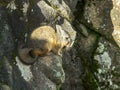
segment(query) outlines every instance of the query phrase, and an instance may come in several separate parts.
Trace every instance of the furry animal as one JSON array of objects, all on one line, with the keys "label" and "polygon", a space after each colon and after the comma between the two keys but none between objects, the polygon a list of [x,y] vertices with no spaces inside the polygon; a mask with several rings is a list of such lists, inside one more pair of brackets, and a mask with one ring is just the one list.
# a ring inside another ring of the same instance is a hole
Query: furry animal
[{"label": "furry animal", "polygon": [[61,49],[67,46],[69,43],[67,39],[69,38],[67,36],[66,40],[61,41],[54,29],[50,26],[41,26],[34,30],[33,31],[30,36],[29,38],[29,42],[27,46],[28,47],[24,47],[24,45],[20,45],[18,48],[18,51],[19,57],[21,60],[23,62],[27,64],[31,64],[34,63],[39,56],[42,56],[48,53],[48,52],[52,51],[54,54],[62,56],[61,55]]}]

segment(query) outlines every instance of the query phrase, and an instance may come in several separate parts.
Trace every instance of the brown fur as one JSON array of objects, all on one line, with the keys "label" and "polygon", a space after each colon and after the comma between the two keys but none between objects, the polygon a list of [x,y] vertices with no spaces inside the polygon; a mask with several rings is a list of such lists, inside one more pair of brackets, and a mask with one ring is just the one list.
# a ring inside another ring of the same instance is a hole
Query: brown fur
[{"label": "brown fur", "polygon": [[69,43],[66,41],[62,41],[57,38],[57,35],[55,31],[52,27],[48,26],[42,26],[34,30],[33,31],[31,34],[29,39],[30,39],[29,47],[28,48],[24,48],[20,47],[18,49],[18,53],[20,58],[24,63],[29,64],[34,63],[36,60],[38,56],[44,55],[51,51],[56,54],[59,55],[61,55],[61,49],[67,45]]}]

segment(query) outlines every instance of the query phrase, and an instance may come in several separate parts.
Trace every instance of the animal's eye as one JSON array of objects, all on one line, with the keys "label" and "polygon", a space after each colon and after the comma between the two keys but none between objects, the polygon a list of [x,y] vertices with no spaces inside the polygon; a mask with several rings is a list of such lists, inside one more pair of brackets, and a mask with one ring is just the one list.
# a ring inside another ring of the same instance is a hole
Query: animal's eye
[{"label": "animal's eye", "polygon": [[65,46],[62,48],[65,49],[67,47]]},{"label": "animal's eye", "polygon": [[66,37],[67,40],[70,38]]}]

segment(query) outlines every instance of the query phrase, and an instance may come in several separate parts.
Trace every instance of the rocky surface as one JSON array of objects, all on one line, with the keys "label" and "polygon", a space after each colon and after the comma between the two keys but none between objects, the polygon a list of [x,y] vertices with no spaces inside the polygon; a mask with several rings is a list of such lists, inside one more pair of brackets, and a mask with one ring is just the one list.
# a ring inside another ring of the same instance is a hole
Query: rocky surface
[{"label": "rocky surface", "polygon": [[[30,2],[26,0],[12,0],[8,2],[4,0],[0,2],[0,13],[0,21],[1,25],[0,27],[1,31],[0,35],[1,39],[0,49],[1,60],[0,65],[0,89],[5,90],[52,90],[56,90],[60,88],[61,84],[65,82],[65,73],[62,66],[62,57],[58,56],[53,55],[55,54],[50,53],[44,57],[40,57],[33,65],[26,65],[19,60],[17,53],[17,49],[19,42],[26,42],[31,31],[41,25],[41,23],[45,23],[46,25],[50,25],[58,31],[59,31],[58,36],[63,35],[64,35],[61,39],[65,40],[65,35],[68,35],[70,40],[70,44],[71,44],[69,48],[72,48],[76,35],[76,33],[72,27],[71,22],[68,21],[71,21],[73,16],[71,10],[67,4],[63,1],[55,1],[45,0],[47,1],[41,0],[40,1],[34,0],[36,1],[32,0]],[[65,27],[70,27],[68,28]]]},{"label": "rocky surface", "polygon": [[120,18],[119,20],[120,14],[119,16],[120,10],[119,12],[120,7],[119,4],[120,6],[120,1],[118,0],[114,0],[113,3],[113,7],[110,14],[111,14],[111,17],[114,28],[114,30],[112,34],[113,37],[119,47],[120,47],[120,28],[119,24],[120,22]]},{"label": "rocky surface", "polygon": [[[83,82],[85,85],[85,89],[88,90],[101,90],[105,89],[110,90],[118,90],[120,89],[119,80],[119,70],[118,72],[119,64],[119,54],[120,50],[118,46],[119,46],[119,30],[118,26],[119,22],[119,9],[118,11],[119,5],[119,0],[86,0],[82,1],[79,1],[79,3],[77,3],[77,7],[79,8],[83,7],[83,9],[77,11],[81,11],[81,13],[79,13],[75,12],[76,18],[74,26],[75,26],[80,34],[78,36],[77,43],[78,41],[77,46],[80,50],[79,51],[80,58],[82,58],[82,62],[84,66],[85,72]],[[118,78],[117,80],[114,78]],[[117,42],[117,46],[116,44]],[[93,85],[94,83],[94,87]]]},{"label": "rocky surface", "polygon": [[[95,72],[95,76],[98,78],[98,82],[99,84],[98,85],[100,89],[109,89],[118,90],[120,89],[119,85],[120,87],[120,79],[118,75],[119,75],[119,71],[120,67],[119,60],[120,49],[117,47],[116,47],[103,38],[100,38],[99,43],[98,41],[98,46],[96,50],[96,52],[94,56],[94,60],[98,62],[99,69],[98,67],[97,72]],[[104,83],[104,85],[101,84]]]},{"label": "rocky surface", "polygon": [[[120,88],[120,48],[117,46],[120,46],[119,37],[120,37],[119,22],[120,22],[119,17],[120,11],[119,13],[120,4],[120,0],[59,0],[1,0],[0,3],[0,90],[119,90]],[[19,58],[17,53],[17,49],[19,42],[24,42],[25,44],[32,30],[36,28],[41,25],[49,25],[53,27],[57,31],[59,31],[58,36],[62,36],[63,41],[66,35],[69,36],[70,43],[70,47],[63,50],[62,57],[55,55],[51,52],[44,56],[39,58],[35,63],[31,65],[27,65],[21,62]]]},{"label": "rocky surface", "polygon": [[84,8],[83,17],[80,18],[80,21],[90,28],[94,30],[102,35],[111,41],[113,41],[112,33],[113,31],[113,26],[110,14],[111,14],[111,11],[113,7],[113,3],[112,0],[85,0]]},{"label": "rocky surface", "polygon": [[33,74],[35,75],[32,75],[38,77],[38,75],[36,75],[39,71],[43,72],[45,75],[47,77],[56,84],[58,84],[58,85],[64,82],[65,80],[65,75],[64,71],[62,67],[62,61],[61,57],[59,57],[51,53],[51,54],[44,57],[39,58],[38,61],[39,62],[37,62],[32,66],[32,70],[34,73]]}]

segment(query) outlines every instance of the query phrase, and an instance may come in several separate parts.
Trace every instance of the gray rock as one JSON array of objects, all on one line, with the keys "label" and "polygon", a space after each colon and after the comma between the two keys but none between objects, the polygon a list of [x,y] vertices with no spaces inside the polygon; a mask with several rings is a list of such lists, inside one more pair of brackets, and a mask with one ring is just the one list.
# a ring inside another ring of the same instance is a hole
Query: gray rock
[{"label": "gray rock", "polygon": [[9,53],[14,50],[14,43],[12,34],[12,30],[10,26],[9,27],[7,20],[8,20],[7,17],[6,13],[7,15],[7,13],[5,8],[1,8],[0,6],[0,12],[1,10],[0,15],[0,58],[5,55],[9,56],[10,58],[12,54],[13,53]]},{"label": "gray rock", "polygon": [[40,71],[45,74],[45,76],[49,78],[50,80],[56,84],[59,84],[64,83],[65,78],[65,74],[63,69],[62,66],[62,60],[60,56],[57,56],[51,53],[50,54],[45,56],[46,57],[41,57],[37,60],[39,61],[35,63],[32,68],[33,68],[33,75],[35,75],[35,74],[40,72],[38,71]]},{"label": "gray rock", "polygon": [[[0,69],[0,82],[4,82],[2,83],[5,84],[9,85],[11,87],[13,85],[12,74],[12,68],[7,58],[5,57],[3,57],[2,67]],[[2,60],[2,59],[1,58],[1,60]],[[5,82],[6,82],[7,83],[5,83]]]},{"label": "gray rock", "polygon": [[[0,89],[7,90],[55,90],[59,89],[66,90],[101,90],[108,89],[112,90],[116,89],[120,90],[120,49],[113,43],[115,39],[119,47],[119,35],[120,37],[119,30],[119,12],[120,0],[11,0],[1,0],[0,3]],[[28,36],[30,35],[31,31],[41,25],[42,22],[44,22],[48,25],[52,26],[56,31],[56,32],[60,30],[62,33],[57,34],[64,40],[69,36],[71,46],[68,50],[63,49],[63,53],[62,57],[55,55],[51,52],[46,55],[42,57],[39,57],[37,61],[32,65],[26,65],[20,61],[17,57],[17,47],[20,41],[25,42],[28,40]],[[5,5],[1,5],[1,2],[4,2]],[[77,33],[77,38],[75,37]],[[75,14],[73,14],[75,10]]]},{"label": "gray rock", "polygon": [[111,16],[111,11],[113,7],[113,5],[112,0],[107,0],[103,1],[99,0],[96,0],[92,1],[94,0],[88,1],[90,0],[85,0],[85,5],[83,15],[83,17],[80,21],[86,25],[90,28],[94,30],[102,35],[108,39],[112,41],[110,42],[114,42],[112,35],[112,33],[114,29],[113,30],[113,26],[111,18],[110,14]]},{"label": "gray rock", "polygon": [[[70,8],[72,12],[76,11],[76,7],[77,3],[79,0],[73,0],[75,1],[71,0],[64,0],[64,1]],[[61,1],[62,1],[63,0],[61,0]]]},{"label": "gray rock", "polygon": [[10,90],[10,87],[7,85],[1,85],[1,89],[0,90]]},{"label": "gray rock", "polygon": [[71,53],[66,53],[65,51],[63,58],[63,68],[65,72],[65,77],[66,75],[65,80],[66,81],[62,84],[61,89],[64,90],[74,90],[72,89],[79,90],[84,90],[84,88],[82,84],[83,84],[82,80],[83,76],[82,77],[83,69],[83,65],[81,64],[82,60],[78,57],[76,57],[77,53],[78,49],[77,51],[75,48],[72,48],[69,52]]},{"label": "gray rock", "polygon": [[57,14],[67,19],[68,20],[72,20],[73,19],[73,15],[70,8],[68,6],[65,2],[64,0],[53,0],[55,1],[51,0],[46,0],[50,3],[51,7],[52,7],[56,10]]},{"label": "gray rock", "polygon": [[86,31],[88,34],[86,37],[84,33],[84,35],[80,33],[79,34],[77,38],[76,37],[77,42],[76,40],[77,44],[76,46],[81,57],[85,59],[86,60],[88,61],[86,62],[91,62],[91,58],[94,51],[94,49],[96,49],[97,40],[99,39],[99,35],[98,34],[94,32],[90,32],[90,29],[86,28],[87,31]]},{"label": "gray rock", "polygon": [[47,78],[49,77],[46,77],[46,75],[40,71],[33,71],[33,76],[34,74],[32,85],[33,87],[34,85],[34,89],[32,90],[58,90],[56,88],[56,84],[52,82],[50,82],[52,81]]},{"label": "gray rock", "polygon": [[[119,59],[120,61],[119,53],[120,55],[120,49],[116,47],[112,44],[107,41],[107,40],[103,38],[102,37],[99,41],[98,45],[100,46],[97,47],[96,54],[94,54],[94,60],[97,60],[99,67],[97,70],[97,72],[95,72],[95,74],[98,80],[97,82],[99,83],[99,87],[97,88],[104,89],[117,89],[119,90],[120,89],[119,85],[120,87],[120,79],[118,75],[120,74],[120,67],[119,62],[120,64]],[[100,83],[104,83],[104,85],[103,85]]]},{"label": "gray rock", "polygon": [[37,4],[41,11],[47,21],[51,21],[55,19],[57,17],[57,13],[55,9],[47,4],[45,1],[42,0],[37,3]]}]

